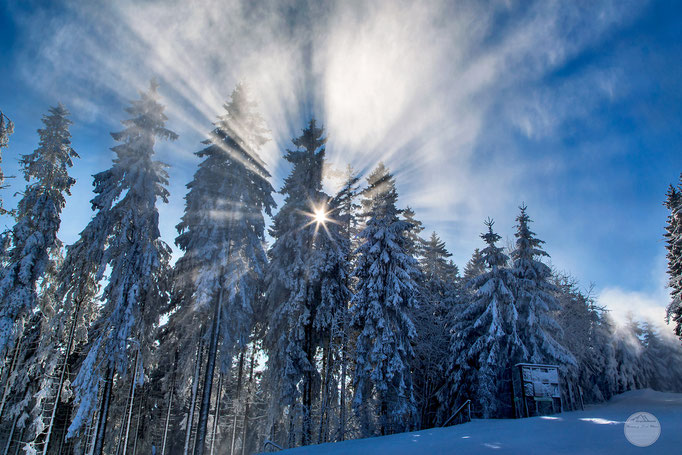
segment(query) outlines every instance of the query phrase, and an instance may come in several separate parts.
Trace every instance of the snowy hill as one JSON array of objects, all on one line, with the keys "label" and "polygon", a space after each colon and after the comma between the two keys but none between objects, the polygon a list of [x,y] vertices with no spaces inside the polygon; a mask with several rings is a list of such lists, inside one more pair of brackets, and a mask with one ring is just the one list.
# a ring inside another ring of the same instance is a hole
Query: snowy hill
[{"label": "snowy hill", "polygon": [[[566,412],[559,415],[510,420],[477,420],[461,425],[389,436],[317,445],[283,451],[278,453],[295,455],[314,454],[334,455],[359,454],[382,455],[421,454],[435,455],[444,454],[603,454],[666,454],[679,453],[682,446],[682,394],[662,393],[647,389],[620,394],[605,404],[586,407],[585,411]],[[624,436],[624,421],[636,411],[646,411],[656,416],[661,423],[661,436],[651,447],[641,448],[630,444]]]}]

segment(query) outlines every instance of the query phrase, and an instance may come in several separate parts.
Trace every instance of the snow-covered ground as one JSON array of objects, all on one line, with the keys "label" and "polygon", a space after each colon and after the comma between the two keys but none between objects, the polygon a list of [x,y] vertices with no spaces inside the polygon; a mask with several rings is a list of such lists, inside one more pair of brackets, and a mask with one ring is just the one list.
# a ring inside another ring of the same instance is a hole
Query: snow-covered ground
[{"label": "snow-covered ground", "polygon": [[[477,420],[457,426],[380,437],[310,446],[278,452],[291,455],[320,454],[328,455],[339,454],[397,455],[406,454],[424,454],[428,455],[449,454],[572,454],[657,454],[661,455],[682,453],[682,394],[664,393],[648,390],[626,392],[604,404],[586,407],[585,411],[566,412],[558,415],[511,420]],[[636,411],[646,411],[657,417],[661,425],[661,436],[652,446],[641,448],[630,444],[624,435],[624,421]]]}]

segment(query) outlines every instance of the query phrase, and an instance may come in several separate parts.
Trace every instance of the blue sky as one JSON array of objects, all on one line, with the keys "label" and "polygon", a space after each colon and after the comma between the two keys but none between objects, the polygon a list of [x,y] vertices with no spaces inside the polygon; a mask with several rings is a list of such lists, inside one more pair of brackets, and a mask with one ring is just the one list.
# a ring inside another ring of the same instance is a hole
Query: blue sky
[{"label": "blue sky", "polygon": [[[170,244],[183,209],[184,185],[190,180],[197,163],[194,155],[226,97],[239,79],[251,85],[274,137],[264,153],[278,189],[288,169],[280,158],[285,147],[312,114],[329,129],[328,155],[332,165],[369,169],[382,159],[396,172],[402,205],[411,205],[429,230],[438,231],[461,266],[479,245],[484,217],[491,216],[502,237],[511,238],[518,204],[525,202],[555,266],[578,277],[585,286],[594,281],[600,301],[622,316],[628,310],[660,320],[666,302],[663,230],[666,214],[662,201],[668,185],[677,181],[682,169],[682,30],[678,20],[682,7],[675,2],[655,1],[572,2],[524,1],[339,2],[200,0],[195,1],[93,2],[0,2],[0,107],[17,125],[2,162],[4,173],[18,175],[16,157],[36,148],[41,115],[59,100],[73,112],[73,145],[81,156],[72,172],[79,179],[66,209],[60,238],[71,244],[90,218],[91,175],[110,166],[112,141],[108,133],[118,129],[126,103],[155,76],[160,80],[171,128],[181,135],[176,143],[158,145],[158,156],[171,165],[171,202],[161,209],[162,234]],[[25,182],[17,177],[1,195],[10,206]]]}]

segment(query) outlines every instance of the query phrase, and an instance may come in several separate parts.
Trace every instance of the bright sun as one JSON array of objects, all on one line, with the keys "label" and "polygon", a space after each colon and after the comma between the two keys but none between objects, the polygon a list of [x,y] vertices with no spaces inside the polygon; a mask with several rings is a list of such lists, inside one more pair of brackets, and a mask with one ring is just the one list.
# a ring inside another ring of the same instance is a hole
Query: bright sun
[{"label": "bright sun", "polygon": [[328,219],[326,215],[326,212],[322,209],[315,209],[314,215],[314,219],[316,223],[320,224],[324,224]]}]

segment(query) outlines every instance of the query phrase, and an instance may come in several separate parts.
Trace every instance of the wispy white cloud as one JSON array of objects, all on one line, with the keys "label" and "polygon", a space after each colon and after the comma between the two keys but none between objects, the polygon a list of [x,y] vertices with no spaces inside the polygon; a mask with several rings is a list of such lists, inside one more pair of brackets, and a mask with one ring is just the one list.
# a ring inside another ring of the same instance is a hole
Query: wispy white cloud
[{"label": "wispy white cloud", "polygon": [[[625,79],[618,72],[603,68],[583,70],[558,88],[546,88],[541,81],[612,31],[636,17],[644,2],[609,1],[590,6],[558,1],[378,1],[316,2],[312,1],[178,0],[168,1],[93,3],[69,2],[66,13],[55,16],[46,11],[15,12],[25,38],[16,64],[27,80],[49,97],[63,99],[82,121],[95,121],[116,129],[122,103],[155,76],[161,80],[171,127],[181,135],[179,142],[160,147],[161,158],[179,166],[171,171],[174,207],[163,208],[164,226],[173,226],[182,209],[183,184],[191,177],[192,156],[236,82],[242,80],[249,84],[272,131],[273,141],[267,146],[263,157],[278,180],[286,171],[280,155],[311,114],[320,117],[329,134],[328,157],[340,169],[347,163],[364,170],[383,160],[396,172],[403,205],[411,204],[430,229],[441,231],[462,264],[474,246],[478,246],[482,220],[489,215],[497,218],[502,233],[508,235],[517,206],[523,200],[530,203],[543,200],[527,177],[540,171],[561,172],[562,158],[528,161],[510,138],[515,130],[533,140],[555,134],[568,119],[588,115],[598,102],[618,98]],[[611,301],[625,300],[611,291]],[[542,203],[533,216],[543,217]],[[172,239],[172,227],[163,232]]]},{"label": "wispy white cloud", "polygon": [[670,300],[669,291],[667,287],[666,260],[664,255],[660,255],[657,259],[654,267],[650,270],[651,284],[649,291],[633,291],[618,286],[604,288],[597,297],[598,303],[608,309],[615,322],[619,325],[624,325],[629,317],[642,321],[648,321],[662,327],[666,326],[665,318],[666,314],[666,308]]},{"label": "wispy white cloud", "polygon": [[650,293],[626,290],[618,287],[607,287],[601,291],[598,297],[599,303],[607,307],[616,322],[621,325],[627,321],[628,314],[637,320],[646,321],[650,321],[658,325],[665,325],[665,320],[666,308],[669,297],[665,293],[656,292]]}]

